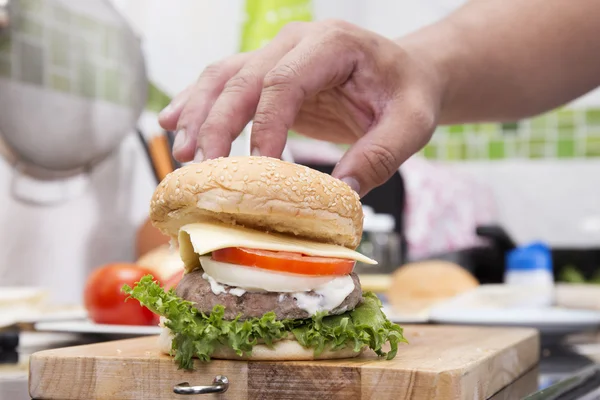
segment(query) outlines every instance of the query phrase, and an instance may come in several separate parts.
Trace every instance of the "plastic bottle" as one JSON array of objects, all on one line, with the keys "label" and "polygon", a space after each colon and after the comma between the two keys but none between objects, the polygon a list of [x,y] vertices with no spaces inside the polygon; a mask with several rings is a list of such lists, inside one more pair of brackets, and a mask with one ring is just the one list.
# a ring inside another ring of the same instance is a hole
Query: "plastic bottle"
[{"label": "plastic bottle", "polygon": [[504,278],[505,284],[521,288],[528,292],[527,301],[529,303],[523,306],[541,307],[550,306],[554,303],[554,283],[552,259],[550,249],[544,243],[536,242],[528,245],[517,248],[508,253],[506,259],[506,266]]},{"label": "plastic bottle", "polygon": [[376,266],[368,266],[357,262],[358,272],[378,273],[387,273],[398,267],[400,256],[400,246],[394,232],[395,224],[395,220],[392,215],[375,213],[371,207],[367,206],[363,206],[364,219],[363,226],[363,238],[361,243],[360,252],[369,257],[373,258],[380,263]]}]

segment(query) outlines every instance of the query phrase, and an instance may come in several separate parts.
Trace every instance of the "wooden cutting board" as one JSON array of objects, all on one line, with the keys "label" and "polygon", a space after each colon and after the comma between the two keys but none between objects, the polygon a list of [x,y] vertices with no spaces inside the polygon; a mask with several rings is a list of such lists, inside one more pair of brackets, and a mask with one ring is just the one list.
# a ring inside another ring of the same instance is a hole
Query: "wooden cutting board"
[{"label": "wooden cutting board", "polygon": [[402,345],[397,357],[390,361],[378,359],[373,353],[366,353],[355,359],[305,362],[253,362],[216,360],[206,364],[198,363],[194,372],[179,370],[170,357],[159,353],[156,348],[156,337],[147,337],[43,351],[33,354],[30,360],[30,395],[35,399],[174,399],[187,397],[173,393],[173,386],[186,381],[193,385],[210,385],[216,375],[225,375],[231,384],[225,394],[196,395],[191,398],[283,400],[288,399],[377,399],[487,399],[533,367],[539,359],[539,336],[535,330],[527,329],[457,326],[405,326],[405,333],[410,345]]}]

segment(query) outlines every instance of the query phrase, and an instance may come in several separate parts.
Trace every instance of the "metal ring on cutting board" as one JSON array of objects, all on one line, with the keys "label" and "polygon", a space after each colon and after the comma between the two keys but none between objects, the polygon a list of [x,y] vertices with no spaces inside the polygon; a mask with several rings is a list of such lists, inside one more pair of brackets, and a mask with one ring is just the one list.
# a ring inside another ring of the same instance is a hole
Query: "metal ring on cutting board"
[{"label": "metal ring on cutting board", "polygon": [[226,392],[229,386],[229,379],[225,376],[218,375],[213,379],[212,385],[208,386],[189,386],[188,382],[181,383],[173,387],[173,393],[184,395],[207,394],[218,393],[222,393]]}]

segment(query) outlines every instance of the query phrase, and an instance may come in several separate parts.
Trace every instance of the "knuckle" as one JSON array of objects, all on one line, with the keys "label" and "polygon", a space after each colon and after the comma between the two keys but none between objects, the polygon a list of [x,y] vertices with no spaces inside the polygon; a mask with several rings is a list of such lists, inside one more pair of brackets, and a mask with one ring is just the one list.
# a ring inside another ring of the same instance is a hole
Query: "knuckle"
[{"label": "knuckle", "polygon": [[292,21],[287,23],[283,26],[279,32],[279,35],[286,35],[295,34],[302,30],[306,25],[306,23],[304,22],[296,21]]},{"label": "knuckle", "polygon": [[224,86],[223,92],[228,93],[238,93],[242,92],[255,85],[258,80],[255,74],[251,72],[247,71],[243,71],[233,76]]},{"label": "knuckle", "polygon": [[179,119],[177,123],[177,129],[187,129],[192,125],[196,118],[195,117],[197,112],[195,108],[189,106],[185,106],[180,115]]},{"label": "knuckle", "polygon": [[282,64],[277,66],[267,73],[265,77],[263,87],[266,89],[270,89],[275,90],[291,86],[293,83],[299,76],[298,68],[294,64],[291,63],[287,64]]},{"label": "knuckle", "polygon": [[340,19],[330,18],[331,19],[326,19],[321,22],[325,26],[337,28],[342,29],[353,29],[354,25],[346,21]]},{"label": "knuckle", "polygon": [[320,34],[317,40],[322,45],[326,47],[326,48],[335,52],[340,52],[341,54],[348,53],[354,54],[363,47],[359,39],[355,33],[349,30],[337,27],[332,27]]},{"label": "knuckle", "polygon": [[424,101],[421,101],[416,104],[413,104],[409,109],[409,115],[411,120],[415,127],[421,131],[431,133],[435,130],[437,124],[436,115],[433,109],[429,103]]},{"label": "knuckle", "polygon": [[353,38],[353,36],[351,32],[345,29],[338,27],[332,27],[325,32],[322,37],[325,39],[344,42]]},{"label": "knuckle", "polygon": [[225,68],[226,63],[223,61],[219,61],[210,64],[204,68],[204,69],[200,75],[199,80],[209,78],[216,78],[220,77],[223,72]]},{"label": "knuckle", "polygon": [[273,121],[277,119],[277,112],[275,107],[266,106],[257,111],[254,118],[253,123],[253,134],[255,133],[261,135],[269,132],[269,126]]},{"label": "knuckle", "polygon": [[368,150],[363,153],[366,161],[370,168],[369,168],[368,172],[370,180],[378,185],[385,183],[396,170],[399,164],[398,159],[390,149],[383,145],[376,143],[372,143]]}]

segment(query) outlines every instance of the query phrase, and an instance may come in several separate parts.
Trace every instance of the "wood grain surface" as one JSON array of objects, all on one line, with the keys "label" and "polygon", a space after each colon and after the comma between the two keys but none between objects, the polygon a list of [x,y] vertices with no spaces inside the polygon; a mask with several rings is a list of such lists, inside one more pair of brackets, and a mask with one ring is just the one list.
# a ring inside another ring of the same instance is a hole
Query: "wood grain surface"
[{"label": "wood grain surface", "polygon": [[209,385],[216,375],[226,375],[231,383],[229,389],[225,394],[192,396],[197,398],[246,400],[263,399],[375,399],[487,399],[531,369],[539,359],[539,338],[536,330],[503,328],[425,325],[404,327],[409,344],[402,345],[397,357],[392,361],[380,360],[370,351],[355,359],[302,362],[254,362],[215,360],[209,363],[197,363],[195,372],[179,370],[170,357],[159,353],[155,336],[43,351],[32,355],[30,361],[30,395],[37,399],[173,399],[185,397],[173,393],[173,386],[186,381],[193,385]]}]

